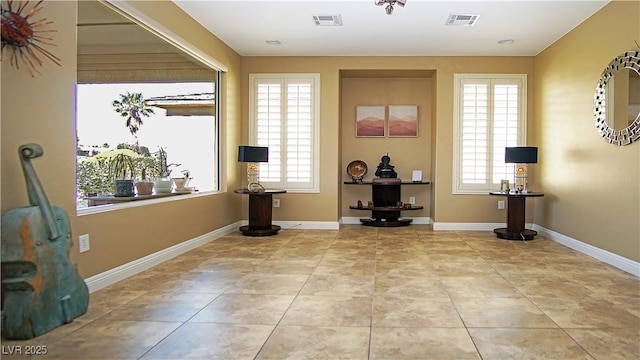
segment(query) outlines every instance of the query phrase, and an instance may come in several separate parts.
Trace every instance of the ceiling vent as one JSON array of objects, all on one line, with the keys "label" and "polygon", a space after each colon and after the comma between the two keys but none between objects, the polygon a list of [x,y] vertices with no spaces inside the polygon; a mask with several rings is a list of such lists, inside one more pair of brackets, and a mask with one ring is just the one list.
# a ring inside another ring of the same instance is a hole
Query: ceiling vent
[{"label": "ceiling vent", "polygon": [[451,14],[448,19],[446,23],[447,26],[474,26],[481,15],[458,14]]},{"label": "ceiling vent", "polygon": [[313,18],[314,21],[317,26],[342,26],[342,20],[340,15],[314,15]]}]

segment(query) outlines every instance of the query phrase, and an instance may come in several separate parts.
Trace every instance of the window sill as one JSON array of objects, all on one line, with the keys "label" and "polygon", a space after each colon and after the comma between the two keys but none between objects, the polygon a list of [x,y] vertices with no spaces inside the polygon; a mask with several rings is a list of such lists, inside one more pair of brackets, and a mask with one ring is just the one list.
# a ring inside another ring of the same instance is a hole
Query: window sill
[{"label": "window sill", "polygon": [[495,191],[499,191],[499,189],[488,189],[486,190],[455,190],[451,193],[454,195],[489,195],[490,192]]},{"label": "window sill", "polygon": [[156,204],[169,202],[178,201],[212,195],[220,193],[220,191],[211,191],[196,192],[189,194],[182,194],[174,196],[163,197],[140,200],[123,202],[111,204],[100,205],[76,209],[77,216],[83,216],[114,211],[131,208]]}]

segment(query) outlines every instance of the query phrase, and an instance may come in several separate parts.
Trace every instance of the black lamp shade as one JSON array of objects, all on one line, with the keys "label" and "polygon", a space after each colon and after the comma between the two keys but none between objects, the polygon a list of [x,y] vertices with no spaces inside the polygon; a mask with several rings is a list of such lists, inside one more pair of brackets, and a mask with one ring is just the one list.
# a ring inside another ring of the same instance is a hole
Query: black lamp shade
[{"label": "black lamp shade", "polygon": [[538,155],[538,147],[505,147],[505,163],[537,163]]},{"label": "black lamp shade", "polygon": [[268,162],[268,147],[248,146],[239,146],[238,153],[238,162]]}]

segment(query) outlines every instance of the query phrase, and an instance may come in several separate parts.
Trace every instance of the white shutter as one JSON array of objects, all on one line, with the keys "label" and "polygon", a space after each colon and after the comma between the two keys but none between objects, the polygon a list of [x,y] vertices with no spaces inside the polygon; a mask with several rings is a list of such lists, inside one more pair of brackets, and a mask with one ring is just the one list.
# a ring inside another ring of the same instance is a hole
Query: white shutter
[{"label": "white shutter", "polygon": [[317,98],[319,94],[319,74],[250,74],[250,84],[252,90],[250,122],[251,142],[257,146],[269,146],[269,163],[259,163],[259,178],[264,187],[283,188],[289,191],[318,192],[318,148],[319,108]]},{"label": "white shutter", "polygon": [[505,152],[505,147],[509,147],[518,146],[519,140],[521,114],[519,112],[520,105],[519,84],[493,84],[494,101],[493,132],[493,158],[491,184],[495,185],[499,185],[501,179],[514,180],[514,166],[511,164],[505,164],[504,160]]},{"label": "white shutter", "polygon": [[287,83],[287,119],[286,144],[286,181],[289,186],[293,186],[293,183],[302,183],[309,184],[312,180],[312,166],[313,140],[312,133],[313,129],[312,124],[312,99],[311,95],[312,88],[310,83],[297,81]]},{"label": "white shutter", "polygon": [[257,84],[256,91],[255,121],[256,125],[255,138],[255,145],[269,147],[269,162],[259,164],[259,182],[273,182],[278,183],[282,181],[281,174],[281,149],[282,115],[281,109],[282,97],[282,83],[266,82]]},{"label": "white shutter", "polygon": [[487,83],[463,84],[462,107],[461,152],[462,159],[461,164],[461,176],[462,184],[478,184],[485,185],[487,181],[488,140],[488,118],[489,106],[488,91],[489,87]]},{"label": "white shutter", "polygon": [[513,181],[513,165],[504,163],[504,147],[524,145],[525,135],[525,110],[526,75],[504,75],[454,74],[455,92],[454,98],[454,170],[453,193],[481,193],[497,189],[502,179]]}]

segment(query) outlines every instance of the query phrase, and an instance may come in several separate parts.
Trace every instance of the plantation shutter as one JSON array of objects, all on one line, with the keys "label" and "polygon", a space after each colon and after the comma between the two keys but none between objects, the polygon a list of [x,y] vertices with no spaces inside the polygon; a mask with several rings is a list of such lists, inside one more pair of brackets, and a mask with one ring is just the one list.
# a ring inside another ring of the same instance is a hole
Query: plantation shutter
[{"label": "plantation shutter", "polygon": [[483,83],[463,84],[463,90],[462,113],[462,129],[461,133],[462,139],[462,167],[461,176],[463,184],[479,184],[486,185],[488,176],[487,170],[488,150],[488,128],[489,96],[488,92],[489,84],[485,82]]},{"label": "plantation shutter", "polygon": [[505,147],[518,146],[524,144],[525,119],[524,114],[524,81],[522,77],[500,77],[464,75],[457,75],[456,79],[458,84],[456,101],[457,115],[455,120],[457,131],[455,160],[457,165],[454,169],[454,192],[480,192],[495,189],[503,178],[513,181],[513,165],[504,163],[504,155]]},{"label": "plantation shutter", "polygon": [[309,183],[312,179],[312,122],[312,112],[311,83],[296,82],[287,84],[287,106],[286,159],[286,181],[289,188],[294,183]]},{"label": "plantation shutter", "polygon": [[317,190],[317,137],[317,126],[318,108],[316,98],[318,78],[296,75],[284,76],[279,74],[272,78],[255,75],[251,76],[255,100],[252,100],[253,114],[251,121],[253,125],[252,133],[256,146],[269,146],[269,163],[259,163],[259,173],[260,181],[264,186],[274,188],[283,188],[289,190],[312,191]]},{"label": "plantation shutter", "polygon": [[282,98],[282,83],[263,83],[257,85],[257,100],[256,123],[257,129],[255,134],[256,138],[256,145],[269,147],[269,162],[259,164],[259,174],[260,182],[265,183],[282,183],[281,172],[281,156],[282,112],[281,108]]},{"label": "plantation shutter", "polygon": [[493,89],[494,97],[493,134],[493,156],[491,184],[499,184],[501,179],[505,179],[512,180],[514,175],[514,167],[510,164],[505,164],[504,160],[505,152],[505,147],[511,147],[518,146],[520,122],[521,115],[519,111],[520,106],[519,101],[520,97],[519,90],[520,85],[511,83],[500,84],[494,81]]}]

